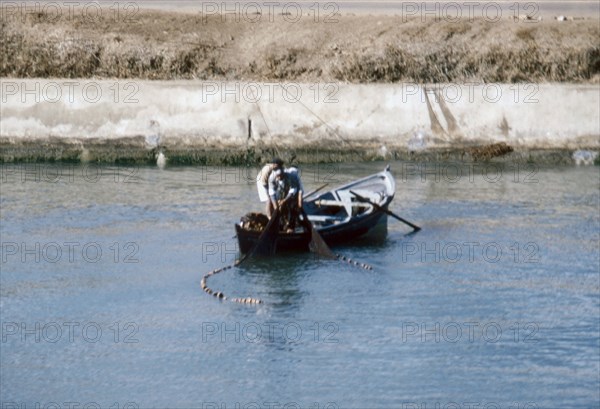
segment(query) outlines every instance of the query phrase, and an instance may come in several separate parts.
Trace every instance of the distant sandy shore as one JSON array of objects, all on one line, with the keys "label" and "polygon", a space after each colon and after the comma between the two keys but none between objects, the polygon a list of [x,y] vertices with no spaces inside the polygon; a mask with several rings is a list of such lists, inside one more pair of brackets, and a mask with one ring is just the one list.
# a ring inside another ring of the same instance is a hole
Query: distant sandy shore
[{"label": "distant sandy shore", "polygon": [[[385,15],[348,14],[320,3],[301,3],[303,17],[296,18],[295,9],[252,9],[236,3],[227,15],[220,14],[223,3],[215,2],[201,14],[186,6],[186,2],[169,3],[187,13],[130,8],[91,10],[64,10],[39,7],[35,13],[4,9],[0,19],[0,76],[14,78],[100,78],[179,79],[318,82],[335,81],[354,83],[391,83],[405,81],[421,83],[476,82],[555,82],[600,83],[600,27],[598,19],[584,18],[580,20],[560,21],[544,17],[540,10],[502,10],[497,18],[490,14],[493,10],[488,8],[483,18],[473,9],[473,19],[464,13],[459,20],[453,17],[457,10],[439,8],[445,3],[425,10],[411,9]],[[587,7],[570,6],[575,17]],[[360,8],[368,3],[355,2],[355,7]]]},{"label": "distant sandy shore", "polygon": [[[600,3],[588,0],[551,0],[530,2],[500,1],[460,1],[452,0],[420,1],[372,0],[368,1],[352,0],[321,2],[319,7],[315,7],[316,1],[312,0],[293,1],[304,10],[305,14],[314,15],[315,10],[320,9],[320,14],[324,15],[334,10],[342,14],[398,15],[408,17],[433,17],[432,11],[442,18],[460,16],[465,18],[470,17],[493,17],[499,9],[502,17],[518,16],[520,14],[528,14],[535,18],[539,16],[548,19],[561,15],[566,16],[592,18],[598,19],[600,15]],[[258,4],[264,13],[268,8],[267,3],[273,4],[272,10],[277,12],[290,5],[288,9],[293,11],[292,2],[280,1],[257,1],[250,0],[244,1],[220,0],[216,1],[174,0],[161,1],[153,0],[139,0],[134,3],[141,9],[150,9],[191,13],[198,13],[211,8],[211,3],[216,4],[222,9],[233,10],[236,3],[241,8],[250,3]]]}]

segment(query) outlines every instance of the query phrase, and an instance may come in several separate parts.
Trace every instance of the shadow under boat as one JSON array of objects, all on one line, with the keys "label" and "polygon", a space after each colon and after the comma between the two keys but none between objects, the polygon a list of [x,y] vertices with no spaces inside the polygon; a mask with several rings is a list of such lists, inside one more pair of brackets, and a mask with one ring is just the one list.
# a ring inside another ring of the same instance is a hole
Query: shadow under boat
[{"label": "shadow under boat", "polygon": [[[381,240],[387,235],[387,215],[383,209],[387,210],[395,194],[395,182],[388,165],[383,171],[348,183],[318,195],[304,202],[304,209],[309,219],[329,247],[365,239]],[[311,238],[310,232],[300,229],[291,233],[280,232],[275,240],[274,247],[276,252],[303,251],[308,251]],[[240,251],[243,255],[252,250],[258,242],[262,231],[246,229],[241,221],[235,225]],[[350,191],[355,192],[383,208],[379,209],[371,204],[357,199]]]}]

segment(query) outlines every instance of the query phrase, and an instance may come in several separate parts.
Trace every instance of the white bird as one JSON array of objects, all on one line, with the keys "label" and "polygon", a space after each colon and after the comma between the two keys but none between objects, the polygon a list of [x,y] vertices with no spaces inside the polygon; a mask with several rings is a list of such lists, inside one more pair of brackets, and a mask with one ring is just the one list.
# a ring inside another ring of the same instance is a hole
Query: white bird
[{"label": "white bird", "polygon": [[167,161],[167,159],[163,152],[162,153],[162,149],[159,149],[159,151],[157,155],[156,163],[159,168],[163,170],[166,165]]},{"label": "white bird", "polygon": [[379,156],[385,159],[388,155],[388,150],[386,146],[382,144],[379,150]]},{"label": "white bird", "polygon": [[147,145],[151,146],[157,150],[156,156],[156,163],[159,168],[162,169],[166,166],[167,159],[162,150],[162,147],[160,146],[161,138],[160,124],[155,120],[151,120],[149,124],[149,134],[146,135],[145,140]]},{"label": "white bird", "polygon": [[408,148],[413,151],[425,149],[427,145],[427,136],[425,132],[421,130],[418,130],[418,131],[414,133],[410,140],[408,142]]}]

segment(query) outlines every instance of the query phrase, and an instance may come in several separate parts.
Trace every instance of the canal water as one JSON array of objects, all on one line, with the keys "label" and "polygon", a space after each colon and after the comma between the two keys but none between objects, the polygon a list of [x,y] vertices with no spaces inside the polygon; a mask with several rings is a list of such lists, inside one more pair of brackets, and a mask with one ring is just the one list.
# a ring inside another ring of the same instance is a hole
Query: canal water
[{"label": "canal water", "polygon": [[[231,297],[257,297],[266,303],[254,307],[219,301],[201,291],[200,280],[204,273],[233,261],[238,255],[233,225],[245,212],[262,210],[253,180],[258,168],[208,167],[141,167],[56,164],[8,164],[2,166],[0,318],[2,323],[0,393],[3,407],[49,408],[76,407],[149,408],[154,407],[223,409],[234,408],[533,408],[598,407],[600,400],[600,174],[598,166],[541,167],[531,164],[390,163],[398,188],[390,209],[423,228],[411,236],[409,227],[389,217],[387,238],[379,242],[353,242],[333,251],[374,266],[372,271],[299,253],[251,262],[211,277],[208,286]],[[310,165],[301,168],[306,191],[328,182],[331,187],[384,169],[385,162]]]}]

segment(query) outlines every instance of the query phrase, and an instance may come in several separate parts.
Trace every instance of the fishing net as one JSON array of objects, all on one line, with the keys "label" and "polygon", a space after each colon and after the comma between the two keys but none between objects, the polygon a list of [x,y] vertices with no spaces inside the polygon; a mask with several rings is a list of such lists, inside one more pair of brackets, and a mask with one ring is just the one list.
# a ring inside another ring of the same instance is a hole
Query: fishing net
[{"label": "fishing net", "polygon": [[251,231],[262,232],[265,228],[269,222],[269,220],[267,216],[261,213],[256,213],[252,212],[248,213],[240,219],[241,227],[245,230]]},{"label": "fishing net", "polygon": [[302,216],[302,222],[306,230],[310,232],[311,238],[309,243],[309,247],[310,251],[324,258],[331,259],[336,259],[337,257],[331,250],[309,220],[304,210],[302,208],[301,212]]},{"label": "fishing net", "polygon": [[271,256],[276,253],[277,243],[277,237],[279,233],[280,223],[280,212],[276,209],[264,229],[259,238],[258,242],[252,251],[244,259],[250,258],[256,256]]}]

